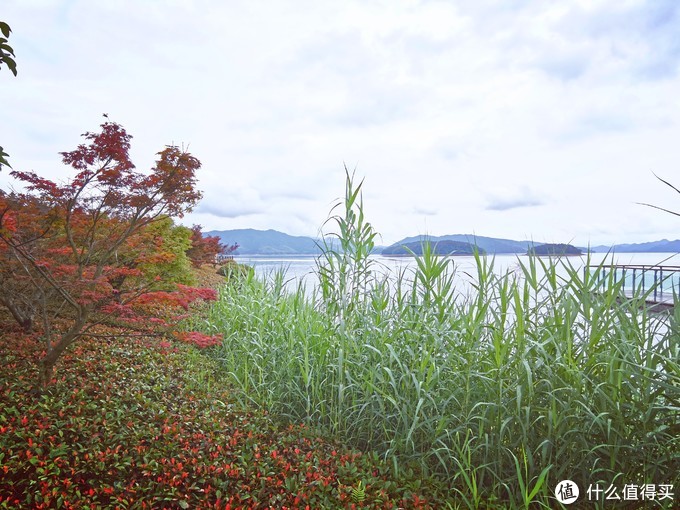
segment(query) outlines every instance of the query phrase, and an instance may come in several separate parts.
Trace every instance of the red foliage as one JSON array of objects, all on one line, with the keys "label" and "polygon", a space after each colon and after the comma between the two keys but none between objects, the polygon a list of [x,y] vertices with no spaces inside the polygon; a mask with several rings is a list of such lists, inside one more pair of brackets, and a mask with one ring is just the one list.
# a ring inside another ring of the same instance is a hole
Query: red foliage
[{"label": "red foliage", "polygon": [[187,311],[190,304],[198,300],[209,301],[214,301],[218,298],[216,291],[212,289],[191,287],[179,284],[177,284],[177,290],[173,291],[165,291],[147,292],[136,297],[132,303],[137,305],[152,304],[164,304],[173,307],[180,307]]},{"label": "red foliage", "polygon": [[[25,184],[25,194],[0,192],[0,301],[27,331],[39,314],[45,324],[46,353],[40,361],[42,385],[48,381],[55,362],[70,344],[89,333],[92,327],[113,316],[140,324],[154,305],[187,309],[192,301],[216,298],[214,291],[181,286],[171,291],[161,277],[146,279],[138,268],[141,262],[167,261],[171,254],[161,252],[158,243],[148,243],[145,229],[155,221],[166,216],[181,216],[195,205],[202,195],[195,188],[195,173],[201,166],[197,158],[175,146],[166,147],[149,173],[138,172],[129,157],[131,136],[118,123],[104,122],[99,133],[85,133],[86,144],[79,145],[74,151],[61,153],[64,163],[76,170],[76,175],[63,183],[57,183],[31,172],[12,171],[11,175]],[[68,328],[59,331],[49,326],[56,310],[70,319]],[[209,239],[204,245],[214,246]],[[147,320],[148,324],[163,322]]]},{"label": "red foliage", "polygon": [[201,225],[195,225],[191,228],[192,232],[191,241],[193,246],[186,252],[194,267],[199,267],[203,264],[214,264],[220,256],[226,256],[233,252],[238,248],[238,244],[228,246],[223,244],[218,236],[208,236],[202,233],[202,229]]},{"label": "red foliage", "polygon": [[[233,403],[234,391],[220,372],[212,374],[208,383],[198,384],[215,366],[187,363],[185,346],[148,338],[120,338],[78,343],[64,355],[64,364],[48,398],[34,398],[26,381],[34,374],[30,363],[42,346],[34,338],[0,326],[0,351],[14,354],[0,373],[0,452],[5,454],[0,465],[0,508],[90,508],[293,509],[360,508],[383,509],[446,508],[432,483],[414,473],[396,479],[390,467],[377,461],[377,456],[349,450],[323,440],[315,430],[301,424],[284,425]],[[366,498],[358,503],[352,492],[361,479]],[[101,331],[113,334],[117,331],[101,327]]]},{"label": "red foliage", "polygon": [[188,343],[195,345],[200,348],[205,348],[213,346],[222,345],[223,337],[216,335],[211,336],[198,332],[181,332],[177,333],[177,338],[182,341]]},{"label": "red foliage", "polygon": [[20,246],[23,253],[34,261],[30,265],[8,244],[0,242],[0,303],[8,309],[16,321],[27,331],[31,330],[34,316],[38,313],[37,306],[50,295],[48,289],[40,289],[34,284],[41,270],[49,263],[50,255],[40,248],[50,243],[50,234],[56,219],[51,208],[33,196],[14,193],[8,194],[0,190],[0,239],[12,239],[14,243]]}]

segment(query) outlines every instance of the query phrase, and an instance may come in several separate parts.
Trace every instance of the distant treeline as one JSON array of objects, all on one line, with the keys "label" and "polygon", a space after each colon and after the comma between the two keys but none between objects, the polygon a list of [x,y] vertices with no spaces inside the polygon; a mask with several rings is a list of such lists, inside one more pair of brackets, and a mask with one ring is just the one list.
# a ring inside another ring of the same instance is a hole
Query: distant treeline
[{"label": "distant treeline", "polygon": [[[466,242],[445,240],[436,242],[429,243],[432,253],[436,255],[467,256],[473,255],[477,250],[482,255],[486,253],[485,250],[481,249],[474,245]],[[397,244],[387,247],[382,250],[382,255],[389,256],[406,256],[415,255],[419,256],[423,254],[427,241],[423,242],[417,241],[403,244]]]},{"label": "distant treeline", "polygon": [[527,250],[527,255],[546,256],[566,256],[573,255],[577,256],[583,254],[582,250],[569,244],[544,244],[542,245],[532,247]]}]

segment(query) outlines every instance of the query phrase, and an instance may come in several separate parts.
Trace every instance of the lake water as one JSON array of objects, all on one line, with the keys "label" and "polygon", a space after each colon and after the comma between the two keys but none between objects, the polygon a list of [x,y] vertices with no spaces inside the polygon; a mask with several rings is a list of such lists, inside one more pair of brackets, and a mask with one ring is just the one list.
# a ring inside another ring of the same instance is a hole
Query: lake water
[{"label": "lake water", "polygon": [[[305,257],[249,257],[234,257],[237,262],[247,264],[253,267],[257,276],[266,278],[274,272],[283,268],[289,281],[288,286],[293,289],[301,279],[309,290],[318,282],[315,273],[315,257],[311,256]],[[624,253],[616,254],[592,253],[589,262],[587,257],[569,257],[565,260],[574,267],[581,269],[586,263],[597,264],[604,261],[608,264],[647,265],[680,266],[680,254],[668,253]],[[375,255],[370,258],[375,262],[374,269],[388,275],[395,275],[402,271],[413,271],[417,265],[413,257],[384,257],[380,255]],[[462,284],[466,285],[473,281],[476,273],[476,266],[474,257],[461,256],[451,258],[456,277]],[[516,254],[487,256],[494,261],[494,272],[498,274],[505,274],[508,270],[512,271],[519,270],[519,263],[528,263],[528,257]],[[675,273],[666,284],[668,289],[672,285],[677,289],[680,284],[680,273]],[[651,281],[651,274],[646,277]]]}]

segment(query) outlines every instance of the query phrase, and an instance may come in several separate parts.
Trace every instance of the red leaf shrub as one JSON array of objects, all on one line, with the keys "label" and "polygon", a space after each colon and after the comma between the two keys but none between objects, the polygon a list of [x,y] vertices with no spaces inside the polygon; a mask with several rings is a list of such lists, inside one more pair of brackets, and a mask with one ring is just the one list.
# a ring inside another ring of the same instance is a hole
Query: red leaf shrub
[{"label": "red leaf shrub", "polygon": [[205,348],[213,346],[221,345],[223,341],[223,337],[219,335],[215,335],[211,336],[200,332],[193,331],[191,332],[180,332],[176,335],[178,339],[186,343],[192,344],[200,348]]},{"label": "red leaf shrub", "polygon": [[201,232],[201,225],[194,225],[191,230],[192,232],[191,239],[192,247],[186,252],[193,265],[197,268],[204,264],[215,264],[221,256],[226,256],[232,253],[238,248],[238,244],[228,245],[221,244],[219,236],[208,236]]},{"label": "red leaf shrub", "polygon": [[[0,371],[0,508],[78,508],[217,509],[276,508],[348,509],[355,508],[390,509],[447,508],[440,491],[417,473],[402,469],[398,475],[375,455],[349,450],[331,443],[306,426],[275,423],[259,411],[247,410],[235,402],[234,390],[220,372],[219,366],[204,356],[188,356],[190,346],[177,343],[170,350],[157,339],[115,337],[116,331],[99,326],[98,331],[111,334],[104,340],[76,343],[64,356],[63,368],[49,391],[36,395],[29,386],[34,371],[33,360],[42,345],[28,336],[0,325],[0,359],[7,370]],[[365,499],[360,503],[351,494],[360,480],[365,488]]]}]

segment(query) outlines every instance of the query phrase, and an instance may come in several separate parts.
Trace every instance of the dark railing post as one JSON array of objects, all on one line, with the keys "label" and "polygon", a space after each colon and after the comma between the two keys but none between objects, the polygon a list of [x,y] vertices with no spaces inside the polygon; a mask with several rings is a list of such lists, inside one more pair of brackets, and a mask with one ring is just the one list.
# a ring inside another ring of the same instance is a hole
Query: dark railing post
[{"label": "dark railing post", "polygon": [[633,295],[635,295],[636,291],[636,276],[637,268],[633,268],[633,277],[632,281]]},{"label": "dark railing post", "polygon": [[621,279],[623,283],[622,284],[622,288],[625,295],[626,277],[626,272],[625,268],[621,268]]},{"label": "dark railing post", "polygon": [[653,279],[654,285],[654,301],[658,300],[657,299],[658,285],[657,277],[658,275],[658,270],[656,269],[654,269]]}]

